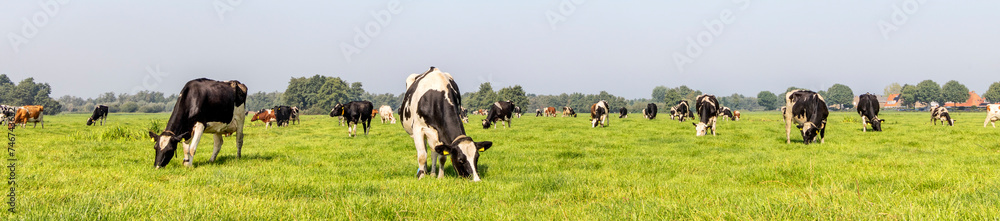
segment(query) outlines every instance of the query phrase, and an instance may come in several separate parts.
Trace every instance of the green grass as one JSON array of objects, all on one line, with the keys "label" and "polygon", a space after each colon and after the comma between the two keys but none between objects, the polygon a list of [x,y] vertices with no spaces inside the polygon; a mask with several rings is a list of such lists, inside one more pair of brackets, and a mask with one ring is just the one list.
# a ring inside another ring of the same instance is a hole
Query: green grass
[{"label": "green grass", "polygon": [[168,114],[137,115],[111,114],[107,125],[85,127],[86,115],[46,116],[46,128],[17,129],[17,214],[4,213],[5,219],[146,219],[301,220],[324,219],[353,220],[373,219],[462,220],[586,220],[761,219],[765,220],[804,219],[954,219],[973,220],[998,219],[1000,212],[1000,129],[982,128],[983,113],[953,113],[958,121],[955,127],[931,126],[929,113],[883,112],[885,132],[862,133],[855,113],[839,112],[831,114],[825,144],[802,145],[800,135],[793,133],[793,144],[785,144],[784,126],[777,112],[745,113],[741,122],[720,121],[717,136],[696,137],[691,121],[680,123],[663,117],[649,122],[636,113],[627,119],[612,118],[608,128],[590,128],[588,118],[547,118],[528,116],[513,120],[513,128],[483,130],[478,124],[482,116],[473,116],[465,130],[477,141],[493,141],[495,145],[481,156],[482,183],[458,178],[448,162],[446,178],[414,178],[417,171],[413,142],[400,125],[374,123],[371,134],[349,139],[346,128],[337,125],[336,119],[324,116],[304,116],[301,125],[265,130],[261,124],[248,124],[242,158],[236,160],[234,137],[227,137],[217,162],[209,162],[212,138],[203,139],[192,168],[181,166],[181,153],[165,168],[154,170],[152,143],[145,134],[151,127],[164,125]]}]

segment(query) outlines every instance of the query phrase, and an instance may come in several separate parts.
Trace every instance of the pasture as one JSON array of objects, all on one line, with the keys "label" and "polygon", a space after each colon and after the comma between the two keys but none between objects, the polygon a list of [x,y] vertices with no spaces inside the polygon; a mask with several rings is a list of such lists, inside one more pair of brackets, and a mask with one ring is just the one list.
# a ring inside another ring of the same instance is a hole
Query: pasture
[{"label": "pasture", "polygon": [[300,125],[266,130],[260,122],[248,123],[242,159],[235,159],[235,137],[227,137],[216,162],[210,162],[212,138],[203,139],[192,168],[183,167],[181,150],[165,169],[154,170],[152,144],[145,132],[150,129],[162,130],[169,114],[110,114],[106,126],[84,126],[89,113],[46,116],[45,128],[17,128],[17,214],[4,213],[5,219],[142,219],[301,220],[324,219],[351,220],[540,220],[809,219],[950,219],[979,220],[1000,218],[1000,129],[981,127],[986,113],[953,113],[958,121],[954,127],[931,126],[928,112],[912,113],[883,111],[884,131],[863,133],[856,112],[831,112],[825,144],[801,145],[801,136],[794,130],[791,144],[785,144],[784,125],[778,112],[746,112],[740,122],[719,121],[718,136],[696,137],[691,121],[679,123],[663,113],[652,122],[635,113],[625,120],[612,113],[608,128],[590,128],[588,114],[582,112],[579,118],[535,117],[533,113],[513,120],[513,128],[483,130],[480,123],[483,116],[471,116],[465,131],[477,141],[493,141],[495,145],[480,157],[482,183],[458,178],[448,161],[445,178],[415,179],[417,168],[413,141],[398,124],[381,124],[374,118],[371,134],[350,138],[335,118],[322,115],[303,116]]}]

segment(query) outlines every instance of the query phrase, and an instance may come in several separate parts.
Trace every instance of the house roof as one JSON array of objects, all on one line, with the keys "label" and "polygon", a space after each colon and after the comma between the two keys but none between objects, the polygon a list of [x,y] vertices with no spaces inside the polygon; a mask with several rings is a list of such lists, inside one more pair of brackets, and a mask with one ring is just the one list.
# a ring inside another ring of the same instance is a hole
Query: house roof
[{"label": "house roof", "polygon": [[946,102],[945,105],[947,107],[973,107],[980,106],[985,103],[986,103],[985,99],[982,98],[973,91],[969,91],[969,98],[966,102],[957,104],[952,102]]},{"label": "house roof", "polygon": [[884,107],[900,107],[901,105],[900,94],[890,94],[887,98]]}]

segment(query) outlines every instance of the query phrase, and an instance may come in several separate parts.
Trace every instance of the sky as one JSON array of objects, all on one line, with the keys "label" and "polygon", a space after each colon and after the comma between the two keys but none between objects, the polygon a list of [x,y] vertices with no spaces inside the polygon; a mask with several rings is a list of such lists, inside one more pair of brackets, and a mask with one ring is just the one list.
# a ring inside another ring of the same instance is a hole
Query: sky
[{"label": "sky", "polygon": [[144,89],[177,94],[186,81],[204,77],[220,80],[241,80],[252,92],[284,91],[290,78],[318,75],[338,77],[350,82],[362,82],[368,93],[403,93],[406,77],[434,66],[452,74],[463,92],[475,92],[481,83],[490,81],[495,89],[519,84],[530,94],[592,93],[607,92],[630,99],[650,97],[654,86],[685,86],[722,96],[738,93],[753,97],[762,90],[781,92],[792,86],[822,91],[839,82],[852,88],[856,95],[868,92],[879,94],[892,82],[915,84],[928,78],[942,84],[953,79],[982,94],[1000,75],[1000,1],[868,0],[804,1],[725,0],[719,1],[641,1],[551,0],[463,1],[450,0],[294,1],[215,0],[193,1],[106,1],[35,0],[0,2],[0,71],[16,82],[29,77],[52,85],[52,96],[96,97],[104,92],[129,93]]}]

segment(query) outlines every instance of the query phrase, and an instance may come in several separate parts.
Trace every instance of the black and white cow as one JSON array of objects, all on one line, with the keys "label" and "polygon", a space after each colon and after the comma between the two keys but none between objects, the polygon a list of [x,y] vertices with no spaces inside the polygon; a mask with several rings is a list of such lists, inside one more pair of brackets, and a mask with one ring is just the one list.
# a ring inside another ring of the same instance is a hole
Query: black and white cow
[{"label": "black and white cow", "polygon": [[626,107],[622,107],[622,109],[621,107],[619,111],[620,113],[619,119],[620,118],[627,118],[628,116],[628,111]]},{"label": "black and white cow", "polygon": [[577,115],[575,111],[572,107],[570,107],[566,106],[568,107],[563,107],[563,110],[562,117],[570,116],[577,117]]},{"label": "black and white cow", "polygon": [[814,142],[818,134],[821,144],[825,139],[825,127],[827,123],[827,118],[829,114],[828,107],[825,102],[825,99],[816,92],[805,90],[796,90],[785,93],[786,105],[783,110],[784,120],[786,124],[786,143],[790,143],[790,136],[793,123],[798,124],[797,127],[801,129],[804,143],[807,144]]},{"label": "black and white cow", "polygon": [[298,124],[300,120],[300,113],[299,109],[295,106],[291,107],[292,112],[290,121],[295,124]]},{"label": "black and white cow", "polygon": [[941,121],[943,126],[946,121],[948,125],[949,126],[954,126],[954,122],[957,120],[952,119],[947,109],[943,106],[937,106],[939,107],[932,108],[932,116],[931,120],[934,125],[936,125],[937,121]]},{"label": "black and white cow", "polygon": [[0,106],[0,122],[4,122],[2,123],[5,124],[8,122],[12,122],[16,114],[18,107],[13,106],[1,105]]},{"label": "black and white cow", "polygon": [[601,100],[591,106],[591,113],[592,129],[599,125],[605,128],[608,124],[609,106],[605,100]]},{"label": "black and white cow", "polygon": [[348,133],[351,138],[357,134],[356,127],[358,123],[362,124],[365,135],[368,135],[374,107],[372,103],[368,101],[352,101],[345,105],[341,104],[337,104],[330,112],[330,117],[335,117],[342,116],[346,122],[348,127]]},{"label": "black and white cow", "polygon": [[431,158],[432,163],[431,172],[437,172],[438,178],[443,178],[444,172],[445,156],[449,156],[455,169],[459,176],[468,177],[475,181],[481,181],[478,167],[480,152],[486,151],[494,144],[490,141],[476,142],[471,138],[467,136],[460,118],[462,101],[461,94],[457,85],[450,74],[442,72],[438,68],[431,67],[428,71],[422,74],[414,74],[409,76],[406,81],[406,89],[400,109],[401,122],[404,129],[413,139],[417,152],[418,170],[417,175],[418,179],[423,178],[427,172],[427,146],[432,147]]},{"label": "black and white cow", "polygon": [[737,120],[737,118],[734,114],[734,113],[730,108],[722,106],[719,110],[719,117],[722,117],[722,119],[729,120],[733,120],[733,121]]},{"label": "black and white cow", "polygon": [[536,109],[536,117],[542,116],[542,110],[540,109]]},{"label": "black and white cow", "polygon": [[284,126],[288,126],[291,119],[293,115],[293,110],[291,107],[287,106],[275,106],[271,109],[274,111],[275,115],[276,122],[278,127]]},{"label": "black and white cow", "polygon": [[492,105],[487,117],[482,121],[483,129],[489,129],[490,125],[496,126],[496,122],[499,121],[504,124],[504,128],[511,127],[511,123],[512,113],[514,108],[514,104],[509,101],[498,101]]},{"label": "black and white cow", "polygon": [[702,136],[706,135],[708,130],[711,130],[712,135],[716,136],[716,123],[720,106],[718,101],[714,95],[703,94],[698,96],[696,99],[696,110],[700,118],[698,123],[692,123],[696,129],[696,136]]},{"label": "black and white cow", "polygon": [[674,120],[676,118],[679,122],[683,122],[689,117],[693,117],[692,113],[690,113],[690,107],[687,101],[683,100],[679,102],[678,103],[678,104],[671,108],[671,120]]},{"label": "black and white cow", "polygon": [[154,143],[155,157],[154,166],[158,168],[166,166],[174,156],[178,142],[184,141],[184,166],[193,166],[193,159],[199,142],[204,132],[214,134],[214,149],[210,162],[215,160],[223,143],[223,134],[236,133],[237,158],[241,157],[241,151],[243,144],[243,126],[246,112],[245,105],[247,94],[247,87],[238,81],[219,81],[202,78],[187,82],[178,96],[176,104],[163,132],[158,135],[152,132],[148,132]]},{"label": "black and white cow", "polygon": [[656,116],[658,112],[658,108],[657,108],[656,104],[652,103],[648,103],[646,108],[643,110],[643,114],[645,118],[651,120],[655,119]]},{"label": "black and white cow", "polygon": [[96,121],[100,121],[100,126],[104,124],[108,115],[109,110],[108,106],[102,105],[96,105],[93,113],[91,117],[87,120],[87,124],[85,125],[89,126],[96,122]]},{"label": "black and white cow", "polygon": [[[514,106],[513,113],[517,118],[520,118],[522,114],[522,111],[520,107],[518,106]],[[510,102],[509,100],[508,102]]]},{"label": "black and white cow", "polygon": [[885,121],[881,119],[880,120],[878,116],[880,109],[879,103],[876,95],[867,93],[859,96],[859,100],[856,107],[858,114],[862,117],[862,121],[863,132],[867,132],[867,125],[871,124],[873,131],[882,131],[881,123]]}]

